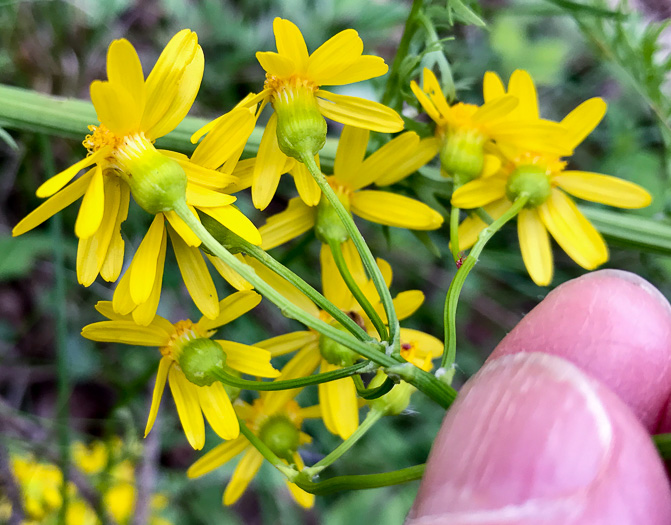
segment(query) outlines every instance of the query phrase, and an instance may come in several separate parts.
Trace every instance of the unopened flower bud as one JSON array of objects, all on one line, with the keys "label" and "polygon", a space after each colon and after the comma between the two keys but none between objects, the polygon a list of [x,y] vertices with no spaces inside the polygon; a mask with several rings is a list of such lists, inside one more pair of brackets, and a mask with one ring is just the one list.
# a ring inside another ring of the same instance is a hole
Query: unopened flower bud
[{"label": "unopened flower bud", "polygon": [[[330,242],[336,242],[340,244],[344,242],[350,238],[348,233],[342,221],[338,215],[335,209],[325,197],[322,197],[317,207],[317,216],[315,224],[315,232],[316,236],[322,243],[327,244]],[[337,194],[345,209],[349,209],[349,199],[346,194],[341,195]]]},{"label": "unopened flower bud", "polygon": [[[321,335],[319,339],[319,349],[322,356],[325,360],[331,364],[344,367],[353,365],[358,356],[358,354],[341,344],[323,335]],[[335,326],[344,332],[346,330],[339,325]]]},{"label": "unopened flower bud", "polygon": [[524,193],[530,197],[525,207],[534,208],[544,203],[551,195],[551,186],[549,177],[543,169],[534,165],[523,165],[516,168],[508,179],[506,190],[507,198],[513,201]]},{"label": "unopened flower bud", "polygon": [[259,433],[259,438],[279,457],[285,459],[291,463],[293,460],[293,453],[295,453],[300,443],[300,432],[292,422],[285,415],[277,415],[269,418],[261,427]]},{"label": "unopened flower bud", "polygon": [[445,172],[452,176],[460,186],[480,175],[484,166],[484,148],[485,138],[479,131],[471,129],[458,129],[449,133],[440,150],[440,158],[442,167]]},{"label": "unopened flower bud", "polygon": [[[402,381],[396,385],[386,394],[369,402],[372,410],[376,410],[381,412],[385,415],[397,415],[402,413],[408,407],[412,393],[417,389],[408,383]],[[367,387],[372,388],[380,386],[386,379],[386,375],[380,371],[373,379]]]},{"label": "unopened flower bud", "polygon": [[189,341],[181,346],[178,362],[187,379],[191,382],[199,386],[208,386],[217,380],[216,371],[223,371],[226,360],[226,355],[220,345],[214,341],[208,338],[198,338]]}]

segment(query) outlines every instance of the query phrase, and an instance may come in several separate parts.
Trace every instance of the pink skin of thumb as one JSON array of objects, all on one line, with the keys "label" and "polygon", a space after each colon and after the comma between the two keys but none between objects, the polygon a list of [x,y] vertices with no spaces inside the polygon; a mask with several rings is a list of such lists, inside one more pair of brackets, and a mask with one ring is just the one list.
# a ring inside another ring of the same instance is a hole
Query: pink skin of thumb
[{"label": "pink skin of thumb", "polygon": [[544,353],[518,353],[490,361],[465,386],[447,414],[430,455],[426,472],[406,525],[530,525],[534,524],[549,525],[668,525],[671,521],[671,492],[663,466],[647,431],[628,407],[609,389],[582,372],[567,360]]}]

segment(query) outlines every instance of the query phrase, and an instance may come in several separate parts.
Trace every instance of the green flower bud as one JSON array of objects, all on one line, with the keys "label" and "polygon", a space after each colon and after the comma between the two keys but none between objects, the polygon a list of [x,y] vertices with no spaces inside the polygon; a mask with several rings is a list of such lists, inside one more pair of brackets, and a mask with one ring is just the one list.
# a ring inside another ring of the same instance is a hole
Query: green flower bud
[{"label": "green flower bud", "polygon": [[463,129],[458,129],[449,133],[440,150],[440,158],[442,167],[444,171],[454,177],[460,186],[480,175],[484,166],[484,148],[485,138],[479,131],[471,129],[467,130]]},{"label": "green flower bud", "polygon": [[288,156],[301,160],[305,155],[314,156],[322,149],[326,141],[327,125],[319,110],[312,88],[306,86],[299,85],[289,87],[277,92],[272,104],[277,116],[277,137],[280,150]]},{"label": "green flower bud", "polygon": [[545,202],[551,195],[551,186],[549,177],[543,169],[534,165],[523,165],[516,168],[508,179],[506,190],[507,198],[513,201],[522,194],[527,194],[529,199],[525,207],[530,208],[534,208],[539,206]]},{"label": "green flower bud", "polygon": [[259,433],[259,438],[279,457],[285,459],[291,463],[293,462],[293,455],[297,450],[300,443],[300,432],[292,422],[285,415],[276,415],[269,418],[261,427]]},{"label": "green flower bud", "polygon": [[[350,349],[339,343],[323,335],[320,335],[319,342],[319,349],[323,358],[331,364],[344,367],[353,365],[359,355]],[[345,329],[340,325],[338,324],[334,326],[345,333]]]},{"label": "green flower bud", "polygon": [[217,380],[215,373],[218,371],[223,371],[226,360],[226,355],[220,345],[214,341],[208,338],[199,338],[188,341],[181,346],[178,362],[187,379],[191,382],[199,386],[208,386]]},{"label": "green flower bud", "polygon": [[[411,395],[417,389],[408,383],[402,381],[396,385],[386,394],[378,398],[369,401],[372,410],[380,411],[385,415],[397,415],[406,410],[409,404]],[[370,388],[378,387],[385,381],[386,375],[382,372],[378,372],[368,386]]]},{"label": "green flower bud", "polygon": [[[322,197],[317,207],[317,215],[315,225],[315,232],[316,236],[322,243],[327,244],[331,241],[342,243],[349,239],[349,235],[345,227],[335,209],[325,197]],[[337,194],[345,209],[349,210],[349,197],[345,194]]]}]

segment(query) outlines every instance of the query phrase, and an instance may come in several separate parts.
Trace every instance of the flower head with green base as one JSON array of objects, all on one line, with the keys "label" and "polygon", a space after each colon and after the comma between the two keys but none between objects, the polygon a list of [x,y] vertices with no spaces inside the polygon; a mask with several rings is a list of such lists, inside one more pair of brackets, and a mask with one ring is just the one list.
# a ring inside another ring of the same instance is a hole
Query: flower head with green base
[{"label": "flower head with green base", "polygon": [[166,380],[168,380],[184,431],[189,442],[194,449],[202,449],[205,439],[203,413],[215,432],[223,439],[235,439],[239,433],[239,426],[228,395],[223,385],[214,380],[209,371],[211,367],[231,369],[247,374],[264,377],[277,377],[280,373],[270,365],[270,353],[264,349],[220,339],[212,340],[212,336],[218,328],[237,318],[258,305],[262,298],[254,291],[235,292],[220,302],[220,315],[215,319],[201,318],[196,324],[186,319],[173,324],[157,314],[148,326],[137,325],[129,315],[123,316],[115,313],[110,302],[100,301],[95,308],[110,320],[87,325],[81,332],[84,337],[96,341],[160,347],[161,357],[145,436],[149,433],[155,421]]},{"label": "flower head with green base", "polygon": [[[369,138],[369,130],[348,126],[344,126],[336,153],[333,176],[327,176],[327,180],[345,207],[360,217],[379,224],[416,230],[432,230],[440,227],[443,222],[442,216],[430,207],[414,199],[386,191],[363,189],[372,184],[386,186],[395,183],[411,174],[428,162],[435,154],[435,138],[420,140],[415,132],[406,132],[398,136],[364,160]],[[269,218],[266,224],[260,228],[263,249],[270,249],[286,242],[316,226],[318,230],[318,236],[328,236],[326,229],[334,224],[340,226],[340,219],[333,213],[329,213],[331,207],[325,198],[321,198],[318,207],[311,207],[294,197],[286,210]]]},{"label": "flower head with green base", "polygon": [[[259,209],[265,209],[275,193],[287,156],[299,159],[304,155],[316,155],[324,145],[327,127],[325,117],[344,124],[381,132],[396,132],[403,129],[403,121],[395,111],[378,103],[355,97],[334,94],[322,89],[321,86],[349,84],[377,77],[386,73],[388,69],[382,58],[363,54],[363,43],[355,30],[347,29],[331,38],[310,55],[300,30],[290,21],[276,17],[273,25],[278,52],[259,52],[256,56],[266,73],[264,89],[257,95],[249,98],[245,103],[250,108],[260,103],[258,115],[269,102],[275,110],[266,127],[258,150],[258,159],[253,171],[252,194],[254,205]],[[306,169],[296,180],[298,191],[308,205],[315,205],[319,200],[319,190]]]},{"label": "flower head with green base", "polygon": [[[530,198],[517,217],[518,233],[523,260],[530,275],[537,285],[549,285],[553,275],[553,258],[548,232],[574,261],[587,270],[594,269],[608,260],[608,250],[603,238],[578,209],[569,195],[590,201],[622,208],[639,208],[647,206],[651,201],[651,196],[646,190],[634,183],[602,174],[566,169],[567,162],[559,156],[516,147],[510,147],[505,150],[506,156],[502,169],[488,178],[475,180],[459,188],[452,197],[452,204],[461,208],[483,207],[493,218],[499,218],[519,195],[527,194]],[[606,103],[600,98],[592,98],[582,103],[560,122],[565,131],[561,141],[572,149],[578,146],[599,123],[606,112]],[[538,115],[538,106],[533,81],[526,72],[516,71],[511,78],[507,93],[519,96],[521,101],[519,111],[528,115]],[[459,250],[467,249],[474,244],[480,231],[487,225],[478,217],[469,217],[459,226]],[[485,81],[485,95],[497,99],[506,91],[497,75],[489,74]]]}]

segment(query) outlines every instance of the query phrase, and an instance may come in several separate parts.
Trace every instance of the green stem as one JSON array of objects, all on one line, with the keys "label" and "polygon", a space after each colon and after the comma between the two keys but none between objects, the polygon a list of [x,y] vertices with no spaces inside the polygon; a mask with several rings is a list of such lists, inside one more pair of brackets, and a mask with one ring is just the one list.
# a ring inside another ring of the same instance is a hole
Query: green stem
[{"label": "green stem", "polygon": [[389,342],[394,348],[400,344],[398,321],[391,296],[389,290],[370,250],[353,220],[352,216],[344,207],[318,167],[312,155],[304,155],[301,160],[306,166],[324,194],[337,213],[351,238],[373,283],[379,294],[388,320],[389,330]]},{"label": "green stem", "polygon": [[211,373],[222,383],[239,388],[261,391],[272,391],[287,390],[319,384],[351,376],[360,372],[371,364],[368,360],[354,365],[329,372],[311,375],[306,377],[287,380],[265,381],[255,381],[242,379],[219,369]]},{"label": "green stem", "polygon": [[445,346],[440,369],[445,370],[453,366],[456,356],[456,312],[460,293],[468,275],[478,260],[480,254],[491,237],[506,223],[518,214],[528,201],[528,195],[522,194],[515,201],[511,207],[500,217],[481,231],[476,242],[453,279],[447,293],[444,311]]},{"label": "green stem", "polygon": [[671,433],[667,433],[665,434],[661,434],[653,435],[652,437],[655,444],[661,457],[665,460],[671,459]]},{"label": "green stem", "polygon": [[385,414],[378,410],[370,410],[364,420],[352,434],[337,447],[321,460],[312,466],[304,468],[302,472],[311,479],[338,459],[344,454],[370,430],[374,425]]},{"label": "green stem", "polygon": [[295,483],[302,489],[316,495],[326,495],[345,490],[356,490],[369,489],[395,485],[421,479],[425,470],[425,464],[422,464],[390,472],[374,474],[360,475],[352,475],[335,477],[321,482],[314,483],[297,480]]},{"label": "green stem", "polygon": [[293,481],[299,474],[299,472],[293,468],[289,466],[280,458],[257,436],[248,428],[242,419],[238,418],[241,432],[250,442],[271,464],[291,481]]},{"label": "green stem", "polygon": [[357,393],[361,397],[368,400],[376,399],[389,392],[396,384],[388,377],[386,377],[383,383],[377,387],[366,388],[363,383],[362,379],[358,374],[353,377]]},{"label": "green stem", "polygon": [[348,268],[342,252],[341,243],[336,240],[329,240],[329,247],[333,256],[336,265],[346,285],[371,321],[376,329],[382,340],[386,340],[388,336],[386,326],[373,307],[368,299],[363,293],[355,281]]},{"label": "green stem", "polygon": [[330,315],[359,340],[367,342],[376,341],[351,318],[345,313],[330,302],[320,293],[307,283],[299,276],[272,257],[267,252],[243,239],[239,238],[239,243],[246,253],[292,284],[311,300],[319,307]]},{"label": "green stem", "polygon": [[[64,259],[62,225],[62,217],[59,213],[55,215],[51,223],[51,232],[54,249],[54,277],[55,281],[54,294],[54,301],[56,305],[56,335],[55,339],[57,354],[57,375],[58,379],[57,390],[57,422],[58,420],[61,471],[63,476],[61,490],[62,503],[59,512],[59,523],[67,524],[67,515],[69,499],[68,489],[70,466],[69,401],[71,390],[67,353],[66,289],[66,284],[64,272]],[[49,174],[55,171],[53,156],[49,140],[45,135],[39,135],[40,145],[45,168]]]},{"label": "green stem", "polygon": [[450,247],[454,261],[458,261],[460,257],[459,245],[458,232],[459,224],[460,208],[452,205],[450,213]]}]

